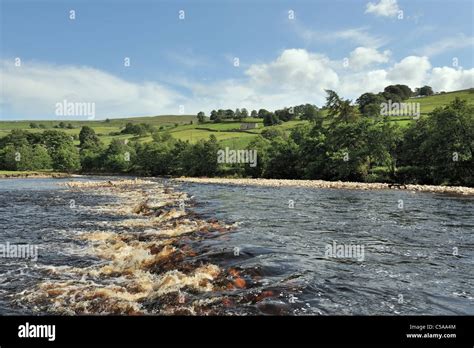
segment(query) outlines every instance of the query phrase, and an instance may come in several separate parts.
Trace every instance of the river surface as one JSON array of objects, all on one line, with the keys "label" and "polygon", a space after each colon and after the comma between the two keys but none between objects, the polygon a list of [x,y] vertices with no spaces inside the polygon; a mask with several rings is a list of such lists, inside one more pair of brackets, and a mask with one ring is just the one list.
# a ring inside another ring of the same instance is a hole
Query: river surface
[{"label": "river surface", "polygon": [[[325,189],[253,187],[209,184],[179,183],[156,179],[160,183],[191,195],[193,203],[188,209],[204,219],[217,219],[235,227],[230,232],[188,241],[195,251],[188,261],[195,263],[210,263],[224,270],[237,270],[248,277],[247,285],[225,292],[226,300],[214,314],[261,315],[474,315],[474,198],[393,190],[367,191]],[[117,197],[70,190],[60,184],[72,179],[0,179],[0,243],[37,245],[37,259],[0,257],[0,315],[41,313],[55,313],[40,303],[22,302],[22,294],[34,293],[36,284],[50,280],[78,277],[66,272],[67,268],[86,268],[102,262],[99,257],[80,251],[87,243],[76,238],[78,233],[104,228],[105,223],[109,232],[114,232],[114,223],[122,217],[95,211],[94,207],[113,202]],[[209,292],[191,294],[196,299],[209,299]],[[148,299],[144,306],[151,309],[161,305]],[[252,301],[249,296],[256,292],[266,294]],[[337,247],[346,247],[345,252],[337,253]],[[97,180],[93,178],[79,178],[75,181]],[[347,246],[358,252],[347,254]]]}]

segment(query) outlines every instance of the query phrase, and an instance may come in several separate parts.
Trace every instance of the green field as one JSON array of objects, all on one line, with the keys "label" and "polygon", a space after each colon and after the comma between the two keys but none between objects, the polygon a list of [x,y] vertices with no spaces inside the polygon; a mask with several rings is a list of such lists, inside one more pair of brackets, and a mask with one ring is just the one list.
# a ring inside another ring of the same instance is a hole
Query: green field
[{"label": "green field", "polygon": [[[124,134],[118,134],[128,122],[137,123],[147,123],[152,125],[160,132],[169,132],[174,138],[194,143],[202,139],[208,139],[212,133],[222,145],[234,148],[242,148],[248,145],[264,128],[262,119],[246,119],[245,122],[259,122],[259,127],[251,130],[241,131],[240,127],[241,123],[236,121],[217,123],[198,124],[196,116],[188,115],[167,115],[161,116],[123,118],[95,121],[72,121],[59,119],[54,121],[0,121],[0,137],[7,135],[12,129],[23,129],[32,132],[41,132],[45,129],[52,129],[62,121],[73,126],[73,129],[59,129],[73,136],[78,135],[82,126],[87,125],[93,128],[96,133],[105,144],[109,144],[114,139],[132,139],[134,135]],[[432,95],[428,97],[412,98],[404,102],[420,102],[421,115],[426,115],[437,107],[446,105],[457,97],[465,100],[474,105],[474,89]],[[294,120],[273,127],[288,132],[298,125],[306,123],[308,121]],[[414,121],[405,117],[399,117],[392,120],[402,126],[406,126]],[[143,143],[152,140],[151,136],[136,138]],[[32,122],[45,128],[30,128]]]},{"label": "green field", "polygon": [[407,102],[420,102],[421,114],[426,115],[431,112],[436,108],[446,105],[452,101],[457,97],[461,99],[467,100],[469,103],[474,105],[474,89],[467,89],[469,90],[464,90],[439,94],[427,97],[415,98],[410,98]]}]

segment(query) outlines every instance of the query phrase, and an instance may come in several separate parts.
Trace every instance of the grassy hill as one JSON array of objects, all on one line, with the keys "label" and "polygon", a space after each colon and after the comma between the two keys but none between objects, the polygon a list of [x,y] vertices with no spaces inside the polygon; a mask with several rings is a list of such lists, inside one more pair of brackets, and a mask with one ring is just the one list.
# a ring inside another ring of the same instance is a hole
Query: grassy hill
[{"label": "grassy hill", "polygon": [[[167,115],[161,116],[122,118],[96,121],[71,121],[58,119],[54,121],[0,121],[0,137],[7,135],[13,129],[23,129],[32,132],[41,132],[45,129],[53,129],[62,121],[67,124],[71,124],[74,128],[61,130],[73,136],[78,135],[82,126],[87,125],[93,128],[104,143],[108,144],[114,139],[129,139],[135,136],[128,134],[117,134],[124,128],[127,123],[145,123],[153,125],[158,131],[168,132],[175,138],[189,141],[193,143],[201,139],[208,139],[211,134],[215,135],[222,145],[234,148],[243,148],[253,140],[264,128],[261,119],[246,119],[247,122],[258,122],[260,127],[252,130],[240,131],[240,122],[233,121],[220,123],[212,123],[198,124],[196,116],[188,115]],[[470,89],[417,98],[411,98],[405,102],[420,102],[421,115],[426,115],[437,107],[446,105],[457,97],[465,100],[474,105],[474,89]],[[294,120],[273,127],[286,131],[290,130],[298,125],[308,121]],[[393,118],[393,120],[403,126],[408,125],[412,120],[405,117]],[[150,136],[138,138],[144,142],[152,140]],[[30,128],[32,122],[44,128]]]},{"label": "grassy hill", "polygon": [[452,92],[448,92],[427,97],[411,98],[407,101],[412,102],[420,102],[421,112],[422,115],[426,115],[430,112],[432,112],[435,108],[444,106],[452,101],[457,97],[468,101],[469,103],[474,105],[474,88]]}]

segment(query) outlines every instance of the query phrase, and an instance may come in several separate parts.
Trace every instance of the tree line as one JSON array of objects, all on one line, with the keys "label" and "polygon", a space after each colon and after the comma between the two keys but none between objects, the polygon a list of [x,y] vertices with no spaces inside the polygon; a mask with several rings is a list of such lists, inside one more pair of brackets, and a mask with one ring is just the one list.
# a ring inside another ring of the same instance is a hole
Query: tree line
[{"label": "tree line", "polygon": [[[386,86],[383,92],[377,93],[364,93],[356,100],[357,110],[354,110],[351,100],[340,100],[337,94],[333,91],[327,90],[327,92],[331,98],[329,109],[336,103],[340,107],[345,109],[344,116],[349,117],[357,113],[367,116],[376,117],[380,115],[380,104],[390,101],[393,103],[400,103],[411,97],[418,96],[429,96],[434,94],[433,90],[431,86],[423,86],[412,91],[409,86],[400,84]],[[263,119],[264,126],[270,126],[279,124],[296,119],[311,120],[318,118],[327,105],[320,109],[315,105],[309,104],[305,104],[276,110],[272,112],[265,109],[253,110],[249,113],[246,108],[238,108],[234,111],[230,109],[211,110],[209,119],[211,122],[218,123],[230,120],[241,121],[248,117]],[[205,113],[201,110],[197,115],[198,122],[203,123],[207,122]]]},{"label": "tree line", "polygon": [[[0,168],[6,170],[41,170],[50,169],[66,172],[101,173],[131,173],[141,175],[202,176],[229,176],[266,178],[345,180],[371,182],[388,182],[463,185],[473,186],[474,108],[466,102],[457,98],[448,105],[436,109],[427,116],[413,121],[404,129],[388,117],[373,112],[372,102],[363,103],[362,99],[373,100],[362,96],[358,105],[352,105],[351,101],[341,98],[333,91],[327,91],[326,103],[321,110],[310,104],[274,111],[279,123],[283,119],[306,119],[310,121],[285,132],[278,127],[266,127],[246,148],[250,150],[257,150],[258,161],[255,167],[242,164],[222,164],[217,162],[217,152],[222,147],[212,134],[208,140],[201,140],[194,144],[173,138],[169,133],[141,125],[137,127],[128,126],[121,132],[139,135],[146,133],[152,134],[152,141],[143,143],[138,136],[127,141],[115,139],[106,146],[91,127],[82,126],[79,136],[79,146],[74,145],[72,137],[59,130],[46,130],[41,133],[33,133],[23,130],[12,130],[10,134],[0,139]],[[387,90],[381,93],[403,94],[407,95],[403,88]],[[269,119],[266,109],[259,113]]]}]

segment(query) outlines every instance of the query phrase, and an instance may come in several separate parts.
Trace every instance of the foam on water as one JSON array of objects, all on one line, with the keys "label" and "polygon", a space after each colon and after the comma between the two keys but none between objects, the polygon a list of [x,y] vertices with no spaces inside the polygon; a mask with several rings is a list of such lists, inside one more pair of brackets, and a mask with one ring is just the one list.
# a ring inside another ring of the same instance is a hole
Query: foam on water
[{"label": "foam on water", "polygon": [[[180,236],[201,232],[214,233],[230,231],[233,227],[214,220],[208,222],[196,217],[189,217],[190,213],[182,209],[175,209],[184,201],[190,201],[186,195],[151,181],[137,180],[121,180],[98,182],[72,182],[67,184],[70,190],[77,190],[93,195],[112,195],[115,199],[112,203],[86,208],[100,214],[120,216],[124,219],[106,223],[108,230],[78,231],[74,238],[87,244],[73,248],[74,254],[91,255],[101,260],[88,267],[48,266],[43,267],[43,271],[51,278],[16,295],[16,302],[23,306],[31,306],[35,311],[65,314],[135,314],[160,313],[162,308],[155,306],[145,308],[142,303],[164,302],[165,314],[172,314],[174,304],[181,313],[185,309],[188,314],[198,313],[193,302],[184,307],[182,290],[194,292],[210,292],[228,287],[222,280],[222,271],[217,265],[201,262],[195,263],[184,261],[197,255],[195,251],[181,243]],[[215,302],[199,299],[194,302],[200,307]],[[171,297],[162,298],[172,293],[179,294],[177,301]],[[213,283],[220,275],[221,279],[219,286]]]}]

